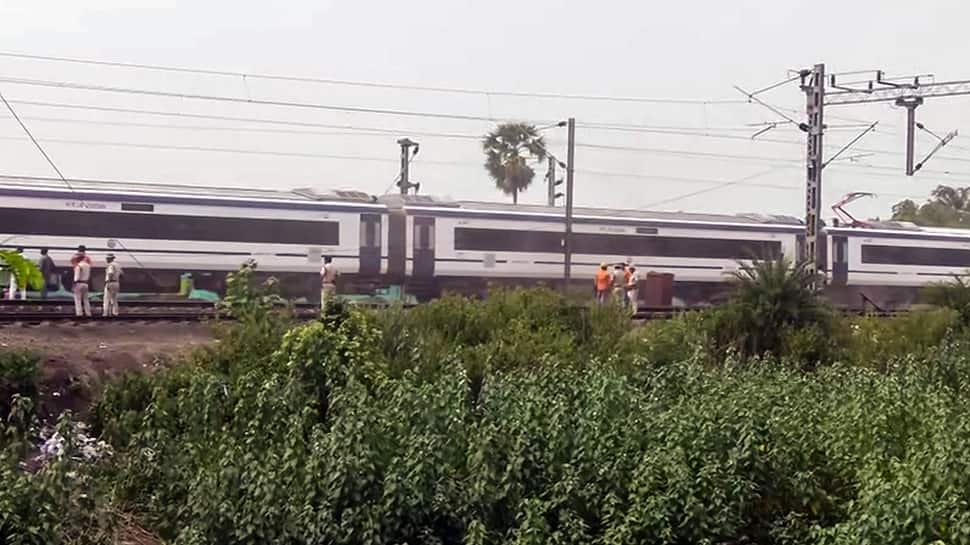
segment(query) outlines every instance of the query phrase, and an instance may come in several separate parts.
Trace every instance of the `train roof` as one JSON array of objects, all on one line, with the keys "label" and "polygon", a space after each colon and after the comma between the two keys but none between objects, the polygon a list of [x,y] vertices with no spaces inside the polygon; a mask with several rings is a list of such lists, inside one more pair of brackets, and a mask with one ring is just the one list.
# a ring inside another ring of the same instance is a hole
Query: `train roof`
[{"label": "train roof", "polygon": [[831,226],[826,228],[829,233],[854,237],[877,238],[907,238],[923,240],[965,240],[970,239],[970,229],[933,227],[920,226],[910,222],[892,221],[871,221],[865,226]]},{"label": "train roof", "polygon": [[85,197],[93,199],[105,195],[119,195],[134,196],[144,199],[153,197],[182,198],[189,200],[203,198],[230,201],[279,201],[297,203],[332,202],[369,204],[376,202],[376,198],[364,192],[336,190],[325,192],[321,192],[312,188],[302,188],[290,190],[262,189],[234,187],[217,187],[197,185],[163,184],[143,182],[125,182],[79,179],[68,179],[66,183],[60,179],[30,177],[0,176],[0,193],[4,190],[31,190],[40,192],[61,193],[67,192],[75,198]]},{"label": "train roof", "polygon": [[[592,220],[602,219],[675,224],[696,224],[731,225],[749,227],[770,227],[784,229],[802,229],[803,224],[802,220],[791,216],[762,214],[715,214],[604,208],[574,207],[574,217]],[[459,215],[463,214],[499,217],[520,217],[553,218],[560,222],[564,212],[562,207],[552,207],[543,205],[517,204],[477,201],[447,200],[425,195],[386,195],[378,199],[390,206],[430,212],[434,215]]]}]

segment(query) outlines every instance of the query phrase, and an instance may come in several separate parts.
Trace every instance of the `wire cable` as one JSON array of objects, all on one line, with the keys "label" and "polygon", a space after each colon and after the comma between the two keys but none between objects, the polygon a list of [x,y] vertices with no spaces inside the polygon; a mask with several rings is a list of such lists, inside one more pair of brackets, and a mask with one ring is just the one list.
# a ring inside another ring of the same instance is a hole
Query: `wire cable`
[{"label": "wire cable", "polygon": [[764,176],[785,167],[773,167],[763,171],[733,180],[720,183],[712,187],[707,188],[656,201],[642,206],[641,208],[648,208],[658,206],[663,204],[667,204],[695,196],[704,194],[729,187],[743,184],[748,181]]},{"label": "wire cable", "polygon": [[[257,99],[217,95],[213,95],[110,86],[92,85],[75,82],[4,77],[0,77],[0,83],[53,88],[68,89],[172,98],[245,104],[334,111],[340,112],[412,117],[420,117],[469,121],[503,122],[516,120],[462,114],[400,110],[289,101]],[[548,123],[548,120],[533,122],[537,124]]]},{"label": "wire cable", "polygon": [[0,52],[3,57],[102,66],[170,72],[188,73],[213,76],[238,77],[245,79],[258,79],[306,83],[418,91],[426,92],[549,99],[644,103],[713,105],[718,104],[743,104],[744,101],[728,99],[694,99],[660,98],[534,92],[492,90],[370,82],[299,76],[266,74],[160,65],[63,57],[10,52]]},{"label": "wire cable", "polygon": [[0,93],[0,98],[21,127],[48,163],[66,185],[73,190],[66,178],[47,153],[20,118],[2,93]]},{"label": "wire cable", "polygon": [[[395,129],[371,127],[353,125],[284,120],[260,117],[244,117],[155,110],[65,103],[23,100],[9,100],[15,104],[64,109],[83,110],[167,117],[175,117],[227,121],[246,123],[278,125],[285,126],[342,129],[353,131],[364,131],[385,132],[389,134],[399,134],[403,133],[420,134],[412,129]],[[453,138],[482,138],[478,135],[421,131],[422,136],[437,136]]]},{"label": "wire cable", "polygon": [[23,116],[22,119],[39,122],[97,125],[124,127],[130,127],[211,132],[247,132],[317,136],[355,135],[364,136],[378,136],[399,135],[403,133],[437,138],[458,139],[481,139],[480,135],[451,133],[444,133],[404,130],[384,129],[373,127],[360,127],[336,125],[328,125],[335,130],[329,131],[299,130],[280,128],[240,127],[196,125],[159,124],[121,121],[111,121],[55,117],[33,116]]},{"label": "wire cable", "polygon": [[[300,152],[295,152],[241,148],[173,145],[110,141],[82,140],[62,138],[50,138],[42,137],[43,142],[63,144],[113,147],[151,149],[180,151],[227,153],[290,157],[347,160],[378,162],[399,162],[389,157],[365,156]],[[429,160],[422,163],[440,165],[469,166],[473,165],[480,166],[476,163],[468,162],[436,160]],[[17,140],[17,137],[7,136],[0,136],[0,140]]]}]

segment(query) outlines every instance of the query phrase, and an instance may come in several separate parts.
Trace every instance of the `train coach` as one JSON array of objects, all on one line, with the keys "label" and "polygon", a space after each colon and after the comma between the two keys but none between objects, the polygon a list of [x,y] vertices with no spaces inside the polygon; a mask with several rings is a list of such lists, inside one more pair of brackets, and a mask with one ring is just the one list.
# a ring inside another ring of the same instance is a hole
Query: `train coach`
[{"label": "train coach", "polygon": [[970,268],[970,230],[920,227],[906,222],[871,222],[859,227],[830,226],[825,229],[827,244],[828,295],[837,302],[849,306],[859,306],[861,298],[885,308],[900,308],[918,302],[921,288],[928,284],[965,276]]},{"label": "train coach", "polygon": [[296,296],[319,293],[319,271],[324,254],[332,256],[351,289],[363,289],[356,284],[373,282],[381,273],[381,242],[387,208],[365,193],[350,191],[319,193],[309,190],[281,191],[99,182],[73,180],[69,188],[59,180],[42,181],[7,177],[0,179],[0,248],[24,248],[28,256],[34,258],[39,248],[48,248],[53,261],[63,269],[79,245],[85,245],[95,262],[94,289],[100,289],[104,254],[115,253],[125,266],[124,290],[153,293],[177,291],[180,274],[192,273],[197,288],[221,292],[227,272],[235,270],[249,258],[257,260],[260,271],[279,277],[285,294]]},{"label": "train coach", "polygon": [[[163,293],[176,291],[180,275],[191,272],[198,288],[222,292],[226,274],[248,259],[256,259],[261,272],[279,277],[284,295],[315,300],[319,295],[319,271],[323,256],[332,256],[342,274],[340,290],[345,293],[371,293],[376,286],[399,285],[422,300],[448,292],[483,295],[489,285],[527,286],[539,283],[561,288],[563,280],[563,212],[561,208],[438,199],[421,195],[388,195],[378,198],[356,191],[317,192],[308,189],[285,191],[103,182],[72,180],[69,187],[59,180],[0,177],[0,248],[25,248],[28,257],[35,258],[38,249],[46,246],[57,264],[65,266],[78,245],[84,244],[95,259],[94,290],[99,289],[104,254],[114,252],[126,267],[125,292]],[[708,303],[720,293],[741,259],[797,257],[804,230],[801,220],[788,216],[706,214],[575,208],[571,277],[577,289],[590,289],[593,272],[602,263],[632,262],[645,274],[651,271],[674,274],[674,299],[685,306]],[[902,223],[882,222],[859,227],[831,226],[824,229],[820,260],[826,266],[829,296],[838,303],[858,307],[861,297],[884,307],[902,306],[916,301],[920,286],[964,273],[970,265],[970,231],[922,228]]]},{"label": "train coach", "polygon": [[[380,200],[388,205],[391,228],[390,256],[405,259],[400,267],[423,297],[447,291],[483,294],[488,284],[562,286],[564,269],[563,242],[563,212],[561,208],[464,201],[444,201],[425,196],[386,196]],[[601,263],[633,262],[644,273],[651,271],[675,274],[675,295],[685,304],[701,304],[723,289],[730,272],[737,270],[739,259],[795,257],[803,229],[798,219],[782,216],[694,214],[584,208],[574,208],[572,279],[577,288],[592,289],[591,278]],[[395,244],[407,244],[403,251],[395,252]]]}]

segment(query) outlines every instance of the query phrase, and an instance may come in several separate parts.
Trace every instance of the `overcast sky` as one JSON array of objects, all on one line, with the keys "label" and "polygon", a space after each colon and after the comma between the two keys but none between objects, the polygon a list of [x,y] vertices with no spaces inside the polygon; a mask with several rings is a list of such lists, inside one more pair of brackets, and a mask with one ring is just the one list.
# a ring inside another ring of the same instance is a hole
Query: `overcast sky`
[{"label": "overcast sky", "polygon": [[[970,6],[957,0],[914,3],[895,1],[735,1],[731,2],[430,0],[403,2],[289,0],[285,2],[140,0],[43,1],[0,1],[0,51],[232,71],[463,89],[719,101],[742,98],[731,86],[758,88],[786,79],[788,71],[824,61],[829,71],[884,69],[889,75],[934,74],[937,81],[970,79],[970,45],[965,36]],[[484,173],[478,137],[494,124],[482,121],[356,113],[30,86],[6,81],[0,87],[67,177],[285,189],[304,186],[385,192],[397,173],[397,137],[408,136],[422,144],[412,170],[424,193],[466,199],[505,200]],[[795,127],[781,125],[752,141],[745,138],[779,117],[761,106],[718,102],[703,104],[577,100],[404,90],[150,71],[0,57],[0,78],[27,78],[149,90],[544,122],[575,116],[579,122],[576,184],[577,204],[671,210],[804,214],[804,136]],[[917,112],[920,120],[940,135],[954,129],[964,132],[916,177],[903,176],[904,112],[887,105],[828,108],[830,155],[859,131],[858,123],[880,121],[878,128],[825,172],[823,198],[825,208],[848,191],[872,191],[878,196],[850,208],[861,216],[887,215],[892,203],[906,197],[922,199],[939,183],[970,186],[970,97],[932,99]],[[0,174],[54,175],[9,115],[0,112]],[[290,125],[54,107],[50,103],[282,121]],[[783,108],[803,110],[805,98],[794,83],[766,93],[763,98]],[[538,166],[536,183],[523,197],[524,203],[545,201],[544,166]],[[545,130],[552,153],[565,157],[565,129]],[[583,126],[600,123],[641,125],[655,132],[602,130]],[[926,153],[934,143],[926,133],[918,135],[917,154]],[[638,151],[583,146],[638,147]],[[739,184],[703,192],[731,180]]]}]

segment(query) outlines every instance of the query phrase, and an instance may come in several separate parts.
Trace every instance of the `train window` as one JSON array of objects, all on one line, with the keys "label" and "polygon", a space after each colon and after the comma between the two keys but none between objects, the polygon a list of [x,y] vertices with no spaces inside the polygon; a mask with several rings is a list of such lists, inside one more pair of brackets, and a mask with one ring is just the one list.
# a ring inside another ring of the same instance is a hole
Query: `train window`
[{"label": "train window", "polygon": [[373,248],[377,248],[381,247],[381,224],[379,216],[372,216],[366,215],[362,217],[360,225],[360,237],[361,247]]},{"label": "train window", "polygon": [[339,223],[334,221],[314,221],[253,218],[231,218],[223,217],[77,211],[71,210],[47,210],[8,208],[0,208],[0,231],[13,234],[108,238],[124,237],[130,239],[162,239],[208,241],[320,245],[339,245]]},{"label": "train window", "polygon": [[414,235],[415,247],[416,249],[429,250],[434,249],[433,234],[433,225],[416,223],[414,226]]},{"label": "train window", "polygon": [[[582,233],[573,233],[573,252],[581,254],[733,259],[764,258],[778,258],[781,254],[781,245],[779,241],[721,239]],[[558,253],[562,251],[562,233],[550,231],[528,231],[470,228],[455,228],[455,250],[549,253]]]},{"label": "train window", "polygon": [[862,245],[862,263],[897,265],[938,266],[943,267],[970,267],[970,250],[966,249],[904,246]]},{"label": "train window", "polygon": [[122,203],[120,208],[124,211],[149,212],[154,212],[154,205],[150,204],[136,203]]}]

